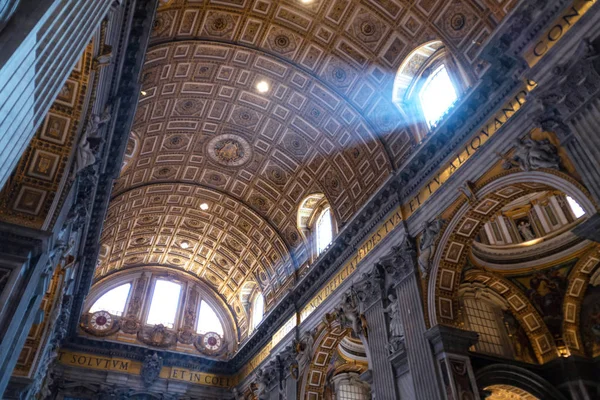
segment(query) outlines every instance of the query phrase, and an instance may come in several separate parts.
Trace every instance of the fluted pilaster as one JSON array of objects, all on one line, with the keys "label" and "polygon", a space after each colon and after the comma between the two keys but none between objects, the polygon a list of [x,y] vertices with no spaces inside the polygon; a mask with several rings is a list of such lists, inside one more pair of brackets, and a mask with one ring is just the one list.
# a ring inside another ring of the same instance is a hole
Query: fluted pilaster
[{"label": "fluted pilaster", "polygon": [[379,300],[368,309],[364,313],[369,329],[369,337],[368,341],[372,374],[372,386],[371,391],[375,394],[377,399],[386,400],[394,400],[399,398],[396,393],[396,384],[391,364],[388,360],[389,354],[389,350],[385,347],[388,343],[387,327],[385,315],[383,309],[382,300]]},{"label": "fluted pilaster", "polygon": [[426,329],[424,316],[422,307],[418,280],[414,271],[406,276],[396,287],[397,298],[400,308],[401,316],[404,323],[406,348],[408,363],[414,386],[416,399],[429,400],[443,399],[440,389],[441,385],[439,383],[431,347],[425,336]]}]

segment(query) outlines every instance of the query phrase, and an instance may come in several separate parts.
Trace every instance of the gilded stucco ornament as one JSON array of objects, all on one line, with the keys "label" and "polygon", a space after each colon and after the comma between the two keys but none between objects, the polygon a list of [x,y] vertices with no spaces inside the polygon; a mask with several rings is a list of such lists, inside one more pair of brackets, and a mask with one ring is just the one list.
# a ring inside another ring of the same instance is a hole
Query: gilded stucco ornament
[{"label": "gilded stucco ornament", "polygon": [[157,347],[166,347],[175,346],[177,339],[177,334],[169,330],[162,324],[159,324],[149,329],[143,327],[138,331],[137,336],[140,341],[149,345]]},{"label": "gilded stucco ornament", "polygon": [[209,141],[207,151],[211,158],[218,163],[225,166],[236,167],[243,165],[250,160],[252,153],[249,143],[240,136],[231,134],[224,134],[216,137]]}]

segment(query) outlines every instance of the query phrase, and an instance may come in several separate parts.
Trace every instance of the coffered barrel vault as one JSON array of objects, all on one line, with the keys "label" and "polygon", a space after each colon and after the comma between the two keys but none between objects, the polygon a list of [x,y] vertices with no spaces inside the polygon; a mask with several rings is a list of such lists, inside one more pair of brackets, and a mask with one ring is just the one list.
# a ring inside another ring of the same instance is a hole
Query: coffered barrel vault
[{"label": "coffered barrel vault", "polygon": [[331,90],[343,97],[354,110],[362,114],[387,147],[391,158],[397,166],[406,158],[414,141],[411,127],[390,99],[396,72],[403,60],[419,45],[434,40],[442,40],[469,75],[476,67],[481,43],[487,38],[494,27],[515,4],[511,0],[487,1],[458,0],[454,1],[424,0],[410,2],[390,0],[284,1],[249,0],[219,1],[174,0],[163,2],[157,14],[151,44],[193,38],[238,44],[251,52],[257,49],[269,54],[271,58],[284,60],[318,79]]},{"label": "coffered barrel vault", "polygon": [[[589,399],[598,397],[600,357],[600,233],[598,160],[600,108],[600,4],[589,0],[105,0],[107,14],[86,42],[84,54],[64,54],[64,60],[82,59],[73,71],[53,71],[56,82],[66,82],[46,117],[33,109],[43,123],[0,192],[0,356],[0,398],[54,400],[64,399],[253,400],[293,399],[314,400]],[[0,6],[20,4],[0,33],[2,50],[35,0],[0,1]],[[62,140],[56,139],[56,113],[68,120]],[[47,195],[20,194],[32,185]]]}]

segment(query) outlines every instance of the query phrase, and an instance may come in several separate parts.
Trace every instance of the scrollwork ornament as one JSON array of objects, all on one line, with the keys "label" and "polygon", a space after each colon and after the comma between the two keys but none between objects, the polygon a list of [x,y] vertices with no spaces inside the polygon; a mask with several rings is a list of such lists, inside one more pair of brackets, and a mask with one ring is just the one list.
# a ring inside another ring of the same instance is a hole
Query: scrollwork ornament
[{"label": "scrollwork ornament", "polygon": [[120,320],[120,325],[121,329],[124,333],[131,334],[136,334],[140,329],[141,324],[139,320],[135,318],[124,318]]},{"label": "scrollwork ornament", "polygon": [[178,333],[178,341],[183,344],[193,344],[196,339],[196,335],[193,329],[192,329],[188,327],[181,329]]},{"label": "scrollwork ornament", "polygon": [[171,331],[161,324],[159,324],[148,330],[143,328],[139,330],[137,336],[140,341],[149,345],[157,347],[170,347],[175,345],[177,340],[177,336],[175,332]]},{"label": "scrollwork ornament", "polygon": [[361,279],[353,284],[353,289],[355,292],[359,302],[363,308],[363,309],[375,301],[380,299],[383,291],[385,280],[385,274],[383,266],[381,264],[377,263],[370,272],[362,274]]},{"label": "scrollwork ornament", "polygon": [[140,373],[146,387],[151,386],[158,378],[163,365],[163,359],[155,352],[154,354],[146,356],[142,364],[141,371]]}]

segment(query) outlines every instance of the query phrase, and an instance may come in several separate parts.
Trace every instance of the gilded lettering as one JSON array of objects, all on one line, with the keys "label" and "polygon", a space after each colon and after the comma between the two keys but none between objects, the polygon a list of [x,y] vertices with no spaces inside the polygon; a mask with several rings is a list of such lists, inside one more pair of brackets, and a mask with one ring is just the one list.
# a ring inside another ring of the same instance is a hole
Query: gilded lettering
[{"label": "gilded lettering", "polygon": [[535,56],[540,57],[544,55],[548,49],[547,45],[542,41],[539,41],[534,48],[533,52]]},{"label": "gilded lettering", "polygon": [[573,13],[564,15],[563,18],[564,22],[569,26],[571,26],[571,20],[568,18],[571,18],[576,17],[580,15],[578,10],[575,9],[575,7],[571,7],[571,9]]},{"label": "gilded lettering", "polygon": [[527,91],[523,90],[519,92],[516,94],[515,99],[519,104],[519,106],[521,106],[525,103],[527,95]]},{"label": "gilded lettering", "polygon": [[495,130],[496,131],[501,127],[502,127],[503,124],[504,123],[497,118],[494,118],[494,122]]},{"label": "gilded lettering", "polygon": [[[505,117],[505,119],[508,119],[511,115],[515,113],[515,111],[514,107],[510,102],[509,104],[510,108],[508,107],[503,108],[502,111]],[[511,112],[512,114],[510,115],[507,113]]]},{"label": "gilded lettering", "polygon": [[470,147],[475,151],[481,146],[481,138],[478,136],[477,136],[473,138],[470,143]]},{"label": "gilded lettering", "polygon": [[[547,36],[548,38],[551,42],[557,41],[561,37],[563,33],[563,29],[562,25],[558,24],[559,25],[556,25],[549,31]],[[554,34],[552,33],[555,32]]]}]

